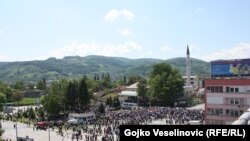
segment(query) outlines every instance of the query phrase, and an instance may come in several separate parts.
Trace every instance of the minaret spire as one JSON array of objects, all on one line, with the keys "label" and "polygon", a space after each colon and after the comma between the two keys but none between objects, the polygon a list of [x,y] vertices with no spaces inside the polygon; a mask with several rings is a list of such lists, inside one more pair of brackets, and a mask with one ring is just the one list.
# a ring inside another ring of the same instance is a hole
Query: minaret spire
[{"label": "minaret spire", "polygon": [[190,75],[191,69],[190,71],[191,66],[190,61],[191,63],[190,58],[189,46],[187,44],[187,51],[186,64],[186,71],[187,79],[186,86],[190,86]]}]

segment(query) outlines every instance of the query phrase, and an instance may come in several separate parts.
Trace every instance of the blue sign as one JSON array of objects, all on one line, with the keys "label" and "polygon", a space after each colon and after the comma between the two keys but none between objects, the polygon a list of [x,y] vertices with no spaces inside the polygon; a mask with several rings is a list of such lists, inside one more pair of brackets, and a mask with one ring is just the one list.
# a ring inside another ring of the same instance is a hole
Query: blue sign
[{"label": "blue sign", "polygon": [[211,74],[212,78],[214,76],[250,76],[250,59],[241,59],[239,60],[228,60],[212,61],[211,64]]}]

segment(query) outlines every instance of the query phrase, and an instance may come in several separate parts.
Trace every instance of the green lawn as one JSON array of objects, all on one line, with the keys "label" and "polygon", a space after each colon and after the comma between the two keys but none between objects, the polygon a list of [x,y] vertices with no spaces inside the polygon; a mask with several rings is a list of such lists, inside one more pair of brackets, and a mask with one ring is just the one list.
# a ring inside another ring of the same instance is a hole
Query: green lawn
[{"label": "green lawn", "polygon": [[37,99],[41,99],[39,98],[33,98],[25,97],[27,98],[23,98],[19,103],[21,105],[33,105],[37,103]]}]

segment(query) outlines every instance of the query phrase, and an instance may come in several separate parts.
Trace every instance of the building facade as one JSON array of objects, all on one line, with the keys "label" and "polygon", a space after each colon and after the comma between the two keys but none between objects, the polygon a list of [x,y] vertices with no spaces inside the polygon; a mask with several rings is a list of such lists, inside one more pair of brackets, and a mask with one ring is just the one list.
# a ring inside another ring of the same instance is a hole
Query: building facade
[{"label": "building facade", "polygon": [[205,93],[206,97],[205,102],[205,123],[208,124],[231,124],[241,116],[250,106],[250,79],[244,79],[236,78],[226,79],[220,78],[222,79],[215,79],[205,80]]}]

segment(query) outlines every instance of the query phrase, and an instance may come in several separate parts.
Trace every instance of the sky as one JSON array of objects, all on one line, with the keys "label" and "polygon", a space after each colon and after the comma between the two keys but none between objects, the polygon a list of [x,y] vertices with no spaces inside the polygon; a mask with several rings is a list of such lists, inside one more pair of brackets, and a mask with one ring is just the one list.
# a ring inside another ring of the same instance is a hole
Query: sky
[{"label": "sky", "polygon": [[31,0],[0,0],[0,62],[16,61],[44,60],[50,57],[62,58],[66,56],[78,56],[99,55],[117,57],[124,57],[133,59],[142,58],[147,58],[168,59],[178,57],[185,57],[187,45],[189,45],[191,57],[206,61],[210,61],[220,59],[233,59],[250,58],[250,0],[187,0]]}]

